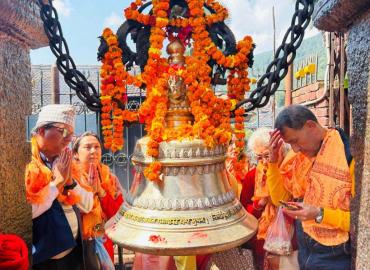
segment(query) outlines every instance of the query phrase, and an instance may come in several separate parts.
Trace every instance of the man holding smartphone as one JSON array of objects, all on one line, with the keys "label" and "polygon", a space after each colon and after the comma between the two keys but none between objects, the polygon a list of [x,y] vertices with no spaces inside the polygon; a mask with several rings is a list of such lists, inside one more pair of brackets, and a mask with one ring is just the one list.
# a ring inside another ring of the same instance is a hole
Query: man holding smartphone
[{"label": "man holding smartphone", "polygon": [[[267,181],[273,203],[279,206],[279,201],[285,202],[286,206],[284,213],[296,220],[295,225],[298,243],[298,257],[300,269],[304,270],[325,269],[346,270],[351,268],[349,229],[350,229],[350,201],[354,192],[354,162],[350,153],[348,140],[342,130],[328,129],[321,126],[312,112],[304,106],[298,105],[292,105],[283,109],[276,118],[275,129],[271,135],[269,147],[270,151],[270,161],[267,173]],[[278,150],[283,142],[290,144],[293,149],[287,155],[279,169],[277,165]]]}]

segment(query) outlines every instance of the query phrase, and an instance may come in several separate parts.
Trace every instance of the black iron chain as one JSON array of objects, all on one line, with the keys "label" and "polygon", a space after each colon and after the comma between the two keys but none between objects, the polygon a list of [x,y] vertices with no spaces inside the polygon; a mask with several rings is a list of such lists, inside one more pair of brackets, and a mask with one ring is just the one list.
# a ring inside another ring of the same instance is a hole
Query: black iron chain
[{"label": "black iron chain", "polygon": [[53,6],[51,0],[46,1],[42,0],[37,0],[40,7],[40,15],[44,25],[44,29],[49,41],[49,45],[52,52],[57,58],[56,64],[58,69],[62,74],[66,83],[71,89],[75,90],[77,95],[86,105],[91,111],[100,111],[100,101],[98,92],[92,83],[88,81],[84,75],[78,70],[71,56],[70,57],[68,46],[63,36],[61,25],[60,25],[57,12]]},{"label": "black iron chain", "polygon": [[[256,89],[252,91],[248,99],[243,100],[237,104],[236,109],[244,105],[247,112],[263,107],[268,103],[270,98],[276,91],[280,83],[287,74],[289,66],[295,58],[297,49],[301,45],[304,35],[305,29],[308,27],[314,7],[313,0],[297,0],[295,6],[295,12],[292,19],[291,24],[286,33],[280,46],[275,53],[274,59],[267,68],[265,74],[258,80]],[[44,24],[45,32],[49,40],[49,44],[52,52],[57,58],[56,64],[59,70],[62,74],[68,86],[75,90],[77,95],[86,105],[91,110],[96,111],[100,110],[100,105],[99,94],[92,83],[88,81],[84,75],[76,69],[76,65],[69,54],[68,46],[64,38],[56,9],[53,6],[51,0],[46,4],[43,0],[39,0],[41,18]]]},{"label": "black iron chain", "polygon": [[292,63],[296,56],[296,51],[301,44],[303,39],[305,30],[309,25],[314,8],[313,0],[296,0],[295,11],[292,19],[291,24],[286,33],[281,44],[275,53],[273,61],[268,66],[264,75],[258,80],[256,89],[252,91],[248,99],[242,100],[237,104],[236,109],[244,105],[246,112],[252,111],[256,108],[264,107],[269,101],[270,97],[275,93],[278,88],[280,83],[287,74],[289,65]]}]

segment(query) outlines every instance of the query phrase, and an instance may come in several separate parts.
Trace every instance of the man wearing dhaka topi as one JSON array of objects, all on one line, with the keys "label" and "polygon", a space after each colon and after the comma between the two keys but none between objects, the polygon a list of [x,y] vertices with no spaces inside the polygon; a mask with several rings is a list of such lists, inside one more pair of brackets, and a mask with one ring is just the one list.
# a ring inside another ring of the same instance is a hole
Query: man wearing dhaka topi
[{"label": "man wearing dhaka topi", "polygon": [[71,141],[74,131],[74,122],[75,114],[74,107],[70,105],[53,104],[43,107],[40,112],[31,138],[32,156],[31,162],[27,166],[25,175],[26,193],[27,199],[32,207],[33,235],[32,251],[33,261],[33,270],[51,270],[58,269],[79,270],[83,267],[82,245],[80,231],[80,212],[87,213],[93,208],[93,194],[71,177],[72,153],[68,146]]}]

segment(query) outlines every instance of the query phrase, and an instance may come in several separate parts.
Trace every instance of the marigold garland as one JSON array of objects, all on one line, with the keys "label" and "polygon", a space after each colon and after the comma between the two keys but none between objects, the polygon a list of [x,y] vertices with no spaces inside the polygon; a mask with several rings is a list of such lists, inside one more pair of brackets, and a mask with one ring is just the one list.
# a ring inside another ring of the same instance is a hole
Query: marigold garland
[{"label": "marigold garland", "polygon": [[138,113],[120,109],[117,103],[125,104],[127,100],[126,88],[129,83],[139,87],[142,85],[142,81],[126,72],[125,67],[122,61],[122,51],[118,46],[118,37],[107,27],[103,32],[103,37],[106,41],[109,48],[102,61],[103,63],[100,73],[101,79],[101,95],[100,99],[102,104],[101,115],[102,132],[104,136],[104,146],[114,152],[121,149],[124,143],[123,139],[124,121],[137,121],[137,114]]},{"label": "marigold garland", "polygon": [[149,166],[144,169],[144,175],[146,178],[147,179],[151,181],[158,181],[160,180],[159,175],[161,171],[161,167],[162,167],[161,163],[157,161],[154,162],[149,165]]},{"label": "marigold garland", "polygon": [[[156,160],[146,168],[144,173],[146,178],[152,181],[159,181],[161,170],[161,165],[157,160],[159,153],[159,146],[162,141],[166,141],[199,138],[203,139],[208,148],[218,144],[228,145],[233,134],[237,138],[235,143],[239,152],[243,151],[245,134],[244,129],[244,109],[235,110],[235,128],[230,125],[230,111],[234,109],[237,102],[244,99],[245,92],[249,90],[248,67],[248,57],[254,46],[252,38],[248,36],[237,43],[237,51],[235,55],[225,56],[221,50],[214,44],[206,28],[215,23],[224,21],[228,16],[227,9],[214,0],[186,0],[189,10],[186,18],[169,18],[170,0],[152,0],[153,9],[151,14],[141,14],[138,9],[143,5],[143,1],[137,0],[124,10],[124,14],[127,20],[134,20],[142,24],[151,26],[150,41],[147,63],[142,74],[134,77],[127,73],[121,59],[122,53],[118,46],[118,39],[109,28],[103,31],[103,36],[110,47],[104,58],[101,71],[102,81],[102,122],[105,146],[113,150],[121,149],[123,143],[122,136],[124,121],[133,121],[138,120],[145,124],[149,139],[147,154]],[[188,124],[175,128],[165,128],[165,119],[168,107],[167,86],[167,81],[172,76],[180,76],[187,86],[189,103],[195,120],[193,125]],[[185,67],[169,66],[167,59],[161,56],[164,41],[166,37],[173,38],[170,27],[182,28],[177,37],[186,43],[191,37],[193,48],[192,55],[186,57]],[[226,99],[215,96],[212,89],[210,73],[211,69],[207,63],[212,59],[220,65],[231,70],[228,77],[228,94]],[[125,90],[127,86],[132,84],[139,87],[144,84],[146,88],[146,99],[136,114],[119,108],[116,99],[124,103],[127,98]],[[214,12],[208,15],[204,14],[204,5]]]},{"label": "marigold garland", "polygon": [[245,112],[244,108],[240,108],[234,111],[235,115],[235,127],[234,131],[236,139],[235,144],[239,153],[242,152],[245,146],[245,141],[244,120],[244,116],[243,116]]}]

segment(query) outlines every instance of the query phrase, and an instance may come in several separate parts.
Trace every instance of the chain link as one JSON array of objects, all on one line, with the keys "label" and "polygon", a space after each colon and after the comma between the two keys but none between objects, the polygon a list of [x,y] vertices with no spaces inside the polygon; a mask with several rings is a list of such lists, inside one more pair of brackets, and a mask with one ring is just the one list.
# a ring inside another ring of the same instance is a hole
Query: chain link
[{"label": "chain link", "polygon": [[[288,68],[295,58],[297,49],[301,45],[304,35],[305,29],[308,27],[314,7],[313,0],[297,0],[295,6],[295,12],[292,19],[291,24],[286,33],[280,46],[275,53],[274,59],[268,66],[264,75],[258,80],[256,89],[252,91],[248,99],[243,100],[237,104],[236,108],[244,106],[247,112],[263,107],[268,103],[270,98],[276,91],[280,83],[284,78],[288,72]],[[50,0],[45,4],[43,0],[39,0],[41,18],[44,24],[45,32],[49,40],[49,44],[52,52],[57,58],[56,64],[59,70],[62,74],[68,86],[75,90],[77,95],[86,105],[91,111],[100,111],[100,105],[99,94],[92,83],[88,81],[84,75],[76,69],[76,65],[70,55],[67,43],[63,36],[57,13]]]},{"label": "chain link", "polygon": [[[270,98],[276,91],[280,83],[287,74],[289,65],[292,63],[296,56],[296,51],[301,44],[303,39],[305,30],[308,26],[310,22],[314,7],[313,0],[297,0],[295,6],[295,12],[292,19],[291,24],[286,33],[281,44],[275,53],[274,59],[268,66],[264,75],[260,77],[257,83],[257,88],[251,92],[249,98],[241,101],[235,106],[237,108],[244,106],[246,113],[255,109],[263,107],[268,103]],[[288,42],[288,37],[291,40]]]},{"label": "chain link", "polygon": [[58,69],[63,76],[66,83],[71,89],[75,90],[77,95],[86,105],[91,111],[100,111],[100,103],[99,94],[92,83],[88,81],[84,75],[77,69],[75,63],[70,55],[67,43],[63,36],[61,25],[60,25],[57,12],[53,6],[51,0],[46,3],[42,0],[38,0],[40,8],[40,15],[44,25],[44,29],[49,41],[49,45],[52,52],[57,57],[56,64]]}]

